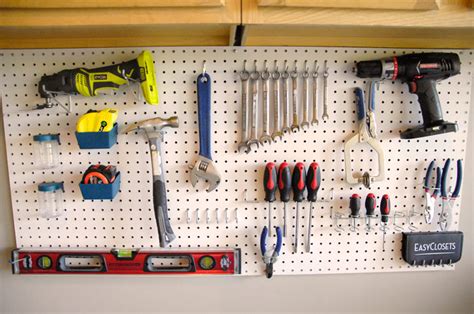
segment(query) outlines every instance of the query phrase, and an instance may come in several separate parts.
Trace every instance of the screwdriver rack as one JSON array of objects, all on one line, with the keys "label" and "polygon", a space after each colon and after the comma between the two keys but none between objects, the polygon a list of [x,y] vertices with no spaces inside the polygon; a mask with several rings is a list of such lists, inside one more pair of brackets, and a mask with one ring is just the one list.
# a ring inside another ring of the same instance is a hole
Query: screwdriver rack
[{"label": "screwdriver rack", "polygon": [[[89,98],[72,96],[71,114],[58,107],[41,110],[33,110],[42,102],[36,90],[40,75],[55,73],[63,69],[79,67],[97,67],[135,58],[142,49],[135,48],[109,49],[1,50],[0,86],[11,194],[17,247],[106,248],[157,248],[158,241],[152,207],[151,170],[148,146],[141,135],[119,135],[117,145],[108,150],[80,150],[74,137],[75,124],[79,116],[91,109],[116,108],[119,112],[119,128],[146,118],[176,115],[180,118],[180,128],[166,131],[163,144],[169,213],[177,237],[170,248],[236,247],[242,249],[242,275],[263,275],[264,268],[259,249],[259,234],[268,221],[262,182],[265,163],[271,161],[277,164],[286,161],[293,167],[296,162],[318,162],[322,169],[321,195],[328,201],[314,203],[311,253],[304,253],[304,247],[309,203],[303,202],[300,207],[300,251],[293,254],[291,237],[284,238],[282,252],[274,266],[274,275],[435,270],[448,270],[455,266],[412,267],[403,262],[401,255],[401,233],[393,228],[388,231],[383,252],[379,218],[374,218],[373,232],[349,232],[349,220],[339,220],[345,231],[335,232],[331,212],[347,215],[350,194],[374,192],[379,204],[382,194],[390,194],[393,212],[408,213],[415,208],[409,224],[421,231],[436,230],[436,225],[426,225],[422,214],[424,205],[422,182],[428,164],[432,159],[465,158],[474,59],[473,52],[468,50],[458,51],[462,61],[461,74],[444,81],[437,86],[446,121],[458,121],[459,132],[407,141],[399,138],[399,132],[422,121],[415,95],[408,94],[408,87],[398,82],[383,82],[376,96],[376,116],[379,132],[379,140],[386,154],[386,179],[368,190],[362,186],[348,186],[344,180],[343,142],[356,132],[354,87],[366,88],[366,82],[355,77],[351,70],[355,61],[377,59],[419,51],[415,50],[387,49],[293,47],[225,48],[191,47],[187,48],[148,48],[153,52],[161,102],[156,108],[135,97],[135,88],[122,89],[112,94]],[[329,119],[310,129],[285,136],[283,140],[247,154],[238,154],[237,147],[240,140],[241,91],[239,74],[246,59],[249,65],[256,60],[261,72],[265,60],[272,66],[276,60],[281,69],[285,60],[303,69],[305,60],[310,64],[327,62],[329,70],[328,91]],[[205,60],[212,80],[212,140],[214,160],[222,175],[222,181],[217,190],[208,194],[200,184],[196,189],[191,186],[188,165],[193,165],[198,152],[197,106],[195,81]],[[83,201],[78,184],[83,171],[92,163],[116,164],[123,175],[121,190],[113,201]],[[66,212],[58,218],[47,220],[39,217],[36,188],[38,182],[64,180],[64,205]],[[39,170],[34,167],[32,137],[35,133],[61,133],[60,167],[49,170]],[[371,171],[373,152],[364,148],[354,151],[353,169],[357,172]],[[282,225],[282,203],[274,202],[272,211],[273,225]],[[289,236],[293,233],[295,204],[291,201],[288,205]],[[454,207],[454,230],[459,224],[461,198]],[[217,207],[220,218],[217,224],[214,214]],[[207,208],[211,214],[208,224],[205,218]],[[408,231],[409,226],[405,223],[397,223]],[[224,217],[226,210],[230,217],[226,224]],[[197,212],[200,218],[198,223],[195,218]],[[328,197],[332,190],[335,198]]]}]

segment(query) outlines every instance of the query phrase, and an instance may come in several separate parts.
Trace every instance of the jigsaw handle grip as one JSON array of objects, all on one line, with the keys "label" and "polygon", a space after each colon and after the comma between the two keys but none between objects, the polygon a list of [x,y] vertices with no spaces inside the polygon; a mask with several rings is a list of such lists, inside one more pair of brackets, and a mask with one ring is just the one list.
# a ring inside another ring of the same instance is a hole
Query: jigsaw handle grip
[{"label": "jigsaw handle grip", "polygon": [[357,113],[357,117],[358,121],[361,121],[366,118],[366,115],[364,101],[364,94],[362,89],[358,87],[356,88],[355,89],[356,99]]},{"label": "jigsaw handle grip", "polygon": [[211,152],[210,134],[211,132],[211,118],[210,120],[211,112],[211,81],[210,76],[206,73],[201,73],[197,78],[198,111],[199,129],[199,146],[200,150],[199,155],[200,155],[212,161]]}]

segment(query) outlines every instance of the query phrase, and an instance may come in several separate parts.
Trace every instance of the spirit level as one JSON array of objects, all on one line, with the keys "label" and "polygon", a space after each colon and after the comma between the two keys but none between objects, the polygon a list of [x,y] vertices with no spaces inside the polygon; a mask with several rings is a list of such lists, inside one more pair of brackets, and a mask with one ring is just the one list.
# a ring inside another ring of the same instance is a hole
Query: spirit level
[{"label": "spirit level", "polygon": [[214,275],[232,275],[241,273],[240,264],[241,255],[239,249],[220,248],[212,249],[114,249],[81,249],[42,248],[38,249],[16,249],[12,251],[12,274],[136,274],[191,274]]}]

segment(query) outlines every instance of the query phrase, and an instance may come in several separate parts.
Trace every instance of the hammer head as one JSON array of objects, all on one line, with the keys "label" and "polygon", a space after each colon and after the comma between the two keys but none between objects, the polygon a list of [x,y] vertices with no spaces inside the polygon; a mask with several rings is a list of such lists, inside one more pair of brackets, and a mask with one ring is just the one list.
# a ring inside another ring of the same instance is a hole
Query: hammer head
[{"label": "hammer head", "polygon": [[125,133],[135,130],[144,130],[147,134],[156,133],[160,133],[162,129],[168,127],[177,128],[179,125],[177,116],[174,116],[167,119],[164,119],[159,117],[151,119],[143,120],[134,125],[130,125],[124,132]]}]

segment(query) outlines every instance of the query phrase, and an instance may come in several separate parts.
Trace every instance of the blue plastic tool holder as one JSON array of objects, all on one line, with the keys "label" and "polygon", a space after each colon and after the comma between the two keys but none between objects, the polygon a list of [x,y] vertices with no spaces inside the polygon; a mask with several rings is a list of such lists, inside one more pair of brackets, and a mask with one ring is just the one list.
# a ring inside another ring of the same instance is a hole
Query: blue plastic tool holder
[{"label": "blue plastic tool holder", "polygon": [[120,188],[120,183],[121,179],[120,172],[118,172],[115,179],[113,183],[109,184],[85,184],[81,182],[79,186],[80,186],[81,192],[85,200],[110,200],[114,199]]},{"label": "blue plastic tool holder", "polygon": [[115,122],[113,129],[108,132],[75,132],[76,136],[80,149],[105,149],[110,148],[117,142],[118,126]]}]

